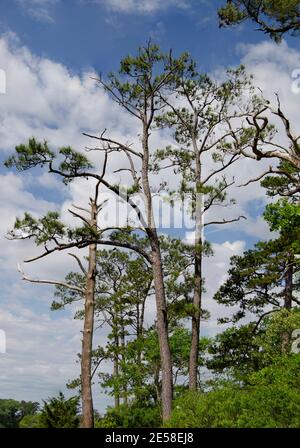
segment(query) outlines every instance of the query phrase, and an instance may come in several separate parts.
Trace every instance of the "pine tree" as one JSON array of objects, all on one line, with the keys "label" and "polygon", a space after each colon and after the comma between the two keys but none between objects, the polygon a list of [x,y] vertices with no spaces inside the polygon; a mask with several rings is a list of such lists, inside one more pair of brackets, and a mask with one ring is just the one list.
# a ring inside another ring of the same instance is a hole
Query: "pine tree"
[{"label": "pine tree", "polygon": [[288,33],[292,35],[299,35],[300,27],[300,4],[299,0],[227,0],[227,4],[218,11],[220,22],[220,26],[230,26],[239,24],[249,19],[258,25],[258,29],[270,36],[277,43],[281,41],[283,36]]}]

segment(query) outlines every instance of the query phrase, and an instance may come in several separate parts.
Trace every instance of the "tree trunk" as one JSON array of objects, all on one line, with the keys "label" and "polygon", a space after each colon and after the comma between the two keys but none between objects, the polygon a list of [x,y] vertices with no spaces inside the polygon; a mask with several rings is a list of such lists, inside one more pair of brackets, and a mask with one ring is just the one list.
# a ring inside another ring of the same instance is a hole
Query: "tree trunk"
[{"label": "tree trunk", "polygon": [[[125,331],[124,324],[122,321],[121,332],[121,338],[122,356],[122,361],[123,365],[125,365],[126,359],[126,354],[125,356],[126,350]],[[128,404],[128,390],[127,386],[126,379],[125,379],[123,387],[123,403],[127,408]]]},{"label": "tree trunk", "polygon": [[288,309],[289,311],[292,307],[293,289],[293,266],[291,258],[288,262],[289,263],[285,276],[285,280],[284,301],[284,308]]},{"label": "tree trunk", "polygon": [[167,309],[165,296],[165,292],[163,278],[162,262],[161,257],[159,242],[156,231],[151,231],[152,260],[154,283],[156,301],[157,319],[157,328],[160,352],[162,375],[162,387],[161,396],[163,421],[167,421],[171,416],[172,407],[173,389],[172,364],[171,353],[169,344],[168,331]]},{"label": "tree trunk", "polygon": [[189,390],[197,390],[198,386],[198,373],[200,328],[202,293],[202,243],[203,219],[202,215],[203,199],[201,189],[201,169],[200,156],[195,139],[194,137],[193,143],[195,154],[195,196],[196,194],[195,203],[195,246],[194,269],[194,289],[193,304],[194,310],[192,318],[192,325],[191,346],[189,360]]},{"label": "tree trunk", "polygon": [[[94,417],[92,393],[92,381],[91,377],[92,363],[93,334],[94,320],[94,299],[96,275],[96,258],[97,244],[90,244],[89,249],[88,270],[87,274],[85,300],[84,327],[83,332],[82,347],[81,370],[81,382],[82,404],[82,411],[83,415],[82,426],[84,428],[94,428]],[[91,208],[91,226],[96,228],[97,222],[97,205],[92,201]]]},{"label": "tree trunk", "polygon": [[[191,345],[189,361],[189,390],[197,390],[198,386],[198,369],[199,351],[200,329],[201,310],[202,288],[202,255],[197,252],[195,258],[194,291],[193,304],[194,308],[194,312],[192,318],[192,326]],[[201,245],[201,238],[200,243]],[[199,245],[199,239],[198,242]]]},{"label": "tree trunk", "polygon": [[[293,266],[292,261],[290,258],[288,261],[288,266],[285,275],[284,301],[284,308],[288,310],[291,310],[292,306],[293,288]],[[284,331],[282,335],[282,353],[287,353],[290,341],[290,334],[288,331]]]},{"label": "tree trunk", "polygon": [[[120,394],[118,382],[119,380],[119,360],[118,356],[119,348],[119,339],[118,334],[116,334],[114,338],[114,348],[115,346],[114,363],[113,374],[114,378],[117,382],[118,383],[114,385],[114,404],[116,409],[119,409],[120,405]],[[119,331],[118,330],[115,326],[115,331],[116,333]]]},{"label": "tree trunk", "polygon": [[155,370],[154,377],[154,383],[156,394],[156,398],[155,400],[156,404],[161,404],[161,393],[160,376],[160,366],[157,366]]},{"label": "tree trunk", "polygon": [[157,326],[160,354],[162,374],[162,391],[161,395],[162,405],[162,416],[164,422],[171,418],[173,391],[172,363],[170,346],[169,345],[168,328],[167,307],[165,293],[160,245],[154,220],[152,204],[152,195],[149,180],[149,128],[151,123],[147,118],[147,100],[145,100],[145,110],[143,122],[143,148],[142,175],[143,192],[145,196],[145,201],[147,217],[146,229],[151,247],[151,252],[153,276],[156,302]]}]

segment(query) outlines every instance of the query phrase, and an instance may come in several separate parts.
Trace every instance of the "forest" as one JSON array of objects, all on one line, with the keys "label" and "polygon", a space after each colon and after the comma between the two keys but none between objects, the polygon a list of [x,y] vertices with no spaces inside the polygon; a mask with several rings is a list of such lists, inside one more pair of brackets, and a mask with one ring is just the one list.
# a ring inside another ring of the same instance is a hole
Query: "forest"
[{"label": "forest", "polygon": [[[62,147],[34,136],[20,142],[4,163],[7,170],[18,174],[44,172],[61,182],[60,189],[65,192],[76,181],[89,193],[86,203],[73,203],[61,214],[55,210],[39,215],[28,212],[18,217],[6,236],[12,245],[33,242],[36,249],[19,266],[20,282],[51,286],[53,298],[48,313],[71,311],[74,319],[80,322],[82,344],[80,353],[74,353],[74,362],[80,369],[57,396],[47,397],[41,402],[0,399],[0,427],[8,428],[300,428],[300,139],[299,126],[285,111],[284,98],[275,91],[271,102],[243,65],[229,68],[218,78],[206,73],[189,52],[164,51],[151,38],[133,54],[123,57],[117,70],[96,77],[92,80],[125,115],[135,129],[134,141],[118,132],[114,126],[94,131],[82,130],[86,143],[85,148]],[[264,191],[266,207],[260,212],[271,238],[255,236],[255,244],[232,256],[226,277],[220,277],[209,230],[236,228],[249,217],[237,214],[239,199],[232,195],[236,171],[255,163],[256,175],[238,186],[241,196],[246,187],[260,185]],[[217,12],[220,27],[232,28],[246,22],[279,47],[285,35],[299,41],[300,1],[253,1],[227,1]],[[63,278],[41,278],[26,273],[30,268],[66,253],[74,261],[74,268]],[[202,324],[210,324],[211,314],[204,302],[208,261],[217,287],[208,301],[220,310],[216,334],[207,336]],[[100,391],[108,395],[111,404],[100,413],[93,402]],[[170,142],[167,146],[157,147],[161,135]],[[192,225],[191,238],[184,237],[187,224]]]}]

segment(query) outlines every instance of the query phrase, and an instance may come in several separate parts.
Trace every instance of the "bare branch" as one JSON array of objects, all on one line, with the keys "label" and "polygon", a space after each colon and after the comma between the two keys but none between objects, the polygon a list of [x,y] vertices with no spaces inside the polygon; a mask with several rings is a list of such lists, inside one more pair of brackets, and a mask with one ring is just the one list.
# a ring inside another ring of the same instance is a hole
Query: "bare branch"
[{"label": "bare branch", "polygon": [[82,263],[79,257],[74,254],[70,253],[67,254],[74,258],[77,262],[80,268],[84,275],[87,275],[87,272]]},{"label": "bare branch", "polygon": [[24,273],[19,264],[18,265],[18,270],[22,275],[22,280],[27,281],[32,283],[47,284],[52,285],[61,286],[74,291],[79,292],[83,294],[85,293],[85,289],[70,284],[65,282],[59,281],[47,280],[37,279],[33,279],[29,277]]},{"label": "bare branch", "polygon": [[221,225],[236,222],[240,221],[242,219],[248,219],[244,216],[242,215],[237,218],[229,220],[224,219],[221,221],[212,221],[204,224],[204,227],[211,225]]},{"label": "bare branch", "polygon": [[73,216],[78,218],[85,222],[89,227],[90,223],[88,219],[79,214],[78,214],[70,209],[68,209],[69,213]]},{"label": "bare branch", "polygon": [[[140,158],[144,157],[143,156],[143,154],[135,151],[130,147],[127,145],[117,141],[107,138],[102,137],[103,133],[100,137],[97,136],[85,133],[83,133],[83,135],[93,139],[96,139],[104,143],[104,142],[113,144],[114,145],[121,150],[130,152],[132,154]],[[97,148],[95,149],[101,150],[101,148]]]}]

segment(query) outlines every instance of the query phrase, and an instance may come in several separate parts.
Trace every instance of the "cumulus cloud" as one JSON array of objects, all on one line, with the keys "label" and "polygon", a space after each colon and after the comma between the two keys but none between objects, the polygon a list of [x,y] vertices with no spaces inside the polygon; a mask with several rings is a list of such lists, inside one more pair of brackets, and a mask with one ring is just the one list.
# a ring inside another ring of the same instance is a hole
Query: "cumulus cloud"
[{"label": "cumulus cloud", "polygon": [[1,97],[0,114],[0,142],[0,150],[7,152],[13,150],[14,146],[27,139],[34,134],[37,138],[46,139],[54,147],[69,145],[77,149],[83,149],[86,144],[86,140],[82,135],[82,131],[91,132],[100,132],[107,124],[112,129],[118,128],[119,132],[126,132],[131,120],[123,115],[119,109],[110,102],[107,96],[90,77],[96,73],[90,72],[84,73],[80,76],[73,74],[64,66],[48,59],[35,57],[27,48],[22,46],[15,35],[11,33],[0,39],[0,52],[1,68],[5,71],[7,80],[7,93]]},{"label": "cumulus cloud", "polygon": [[209,257],[205,260],[203,272],[205,280],[205,291],[203,299],[203,308],[208,310],[210,313],[210,319],[202,324],[203,334],[211,336],[223,330],[218,325],[217,320],[221,317],[226,317],[231,315],[233,311],[223,306],[216,303],[212,298],[219,288],[224,282],[226,280],[230,262],[230,258],[235,255],[241,255],[245,249],[246,245],[246,242],[242,240],[238,240],[234,241],[228,241],[218,244],[212,244],[212,248],[214,253],[214,257]]}]

